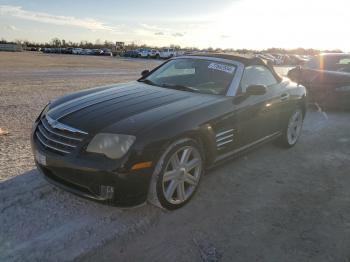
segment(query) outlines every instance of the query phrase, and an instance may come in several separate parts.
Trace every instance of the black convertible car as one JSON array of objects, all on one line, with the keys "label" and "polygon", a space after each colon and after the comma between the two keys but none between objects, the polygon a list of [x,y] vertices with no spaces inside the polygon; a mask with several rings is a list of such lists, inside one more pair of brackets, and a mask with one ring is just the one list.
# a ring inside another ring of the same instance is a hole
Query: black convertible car
[{"label": "black convertible car", "polygon": [[313,57],[311,60],[302,66],[293,69],[288,72],[288,76],[291,80],[299,83],[303,85],[307,88],[309,95],[309,101],[312,103],[316,103],[320,106],[328,108],[350,109],[350,54],[343,54],[324,54]]},{"label": "black convertible car", "polygon": [[281,78],[259,58],[247,58],[236,56],[215,54],[207,55],[185,56],[171,59],[151,71],[144,70],[140,79],[134,82],[101,87],[83,91],[65,96],[48,104],[35,122],[32,135],[32,146],[37,166],[43,175],[52,183],[76,194],[119,206],[129,206],[141,204],[147,200],[166,209],[176,209],[187,203],[194,194],[205,169],[272,139],[278,139],[281,144],[287,147],[295,145],[300,134],[306,109],[305,102],[306,95],[305,88],[286,79]]}]

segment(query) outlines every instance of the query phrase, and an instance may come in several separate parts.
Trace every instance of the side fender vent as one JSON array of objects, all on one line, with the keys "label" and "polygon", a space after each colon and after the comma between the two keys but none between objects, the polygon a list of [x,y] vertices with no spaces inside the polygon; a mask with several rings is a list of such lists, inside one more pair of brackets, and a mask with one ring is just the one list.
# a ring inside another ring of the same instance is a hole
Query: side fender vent
[{"label": "side fender vent", "polygon": [[220,131],[220,132],[216,134],[216,139],[217,149],[220,150],[224,148],[226,146],[230,144],[234,141],[234,129],[228,129],[230,130],[226,130]]}]

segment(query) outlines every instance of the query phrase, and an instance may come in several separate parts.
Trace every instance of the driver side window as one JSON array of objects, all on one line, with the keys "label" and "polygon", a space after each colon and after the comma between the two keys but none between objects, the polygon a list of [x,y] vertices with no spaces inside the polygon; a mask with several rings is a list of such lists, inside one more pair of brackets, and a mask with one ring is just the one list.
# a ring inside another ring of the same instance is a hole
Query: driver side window
[{"label": "driver side window", "polygon": [[269,69],[264,66],[258,65],[254,65],[250,66],[247,66],[244,71],[241,81],[240,86],[240,92],[245,93],[248,86],[255,85],[263,85],[267,86],[267,87],[278,83],[278,82]]}]

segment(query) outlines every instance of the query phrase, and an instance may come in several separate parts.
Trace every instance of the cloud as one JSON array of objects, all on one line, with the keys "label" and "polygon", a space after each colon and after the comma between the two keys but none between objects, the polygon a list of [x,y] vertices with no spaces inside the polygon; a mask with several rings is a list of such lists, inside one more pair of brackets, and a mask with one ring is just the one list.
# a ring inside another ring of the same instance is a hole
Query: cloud
[{"label": "cloud", "polygon": [[3,29],[7,31],[19,31],[19,29],[13,25],[5,25],[1,27],[3,28]]},{"label": "cloud", "polygon": [[182,37],[185,35],[182,33],[176,32],[178,33],[173,33],[172,36],[177,37]]},{"label": "cloud", "polygon": [[151,25],[143,23],[139,24],[144,28],[150,30],[155,30],[160,31],[161,29],[161,28],[155,25]]},{"label": "cloud", "polygon": [[115,31],[116,29],[115,27],[111,27],[100,21],[90,18],[78,18],[70,16],[60,16],[42,12],[37,12],[25,10],[20,6],[0,5],[0,16],[8,16],[15,17],[21,19],[29,20],[44,23],[59,25],[69,26],[73,26],[83,28],[94,31],[102,30],[107,31]]},{"label": "cloud", "polygon": [[182,37],[186,34],[184,33],[177,32],[169,28],[162,27],[155,25],[151,25],[143,23],[141,23],[140,26],[145,29],[145,32],[148,32],[158,36],[161,35],[167,35],[175,37]]}]

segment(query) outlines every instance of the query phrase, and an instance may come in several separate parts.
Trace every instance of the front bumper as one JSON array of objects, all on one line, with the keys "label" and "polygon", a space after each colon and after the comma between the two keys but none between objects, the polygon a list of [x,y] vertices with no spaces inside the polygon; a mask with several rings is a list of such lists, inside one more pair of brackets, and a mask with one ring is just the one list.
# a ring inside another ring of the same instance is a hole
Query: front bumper
[{"label": "front bumper", "polygon": [[79,155],[71,155],[61,156],[51,152],[40,145],[32,135],[31,143],[34,155],[38,153],[45,156],[46,162],[45,164],[40,163],[35,159],[38,169],[47,181],[63,189],[80,196],[116,206],[125,207],[139,205],[146,201],[151,176],[153,172],[153,168],[148,168],[136,171],[122,172],[115,167],[111,165],[109,161],[105,161],[101,158],[87,157]]}]

